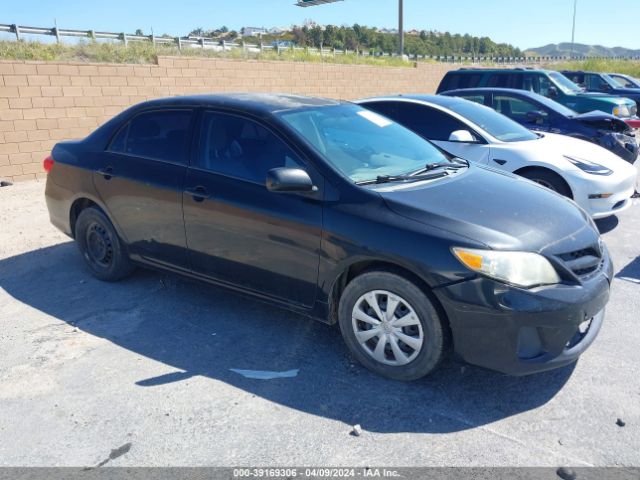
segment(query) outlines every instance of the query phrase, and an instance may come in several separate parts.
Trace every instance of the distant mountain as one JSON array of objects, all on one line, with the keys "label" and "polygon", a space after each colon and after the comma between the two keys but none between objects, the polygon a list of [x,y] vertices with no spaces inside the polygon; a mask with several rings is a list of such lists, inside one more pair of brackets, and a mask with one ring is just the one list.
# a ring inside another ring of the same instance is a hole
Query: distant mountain
[{"label": "distant mountain", "polygon": [[640,50],[636,50],[620,47],[615,47],[611,48],[598,45],[587,45],[577,43],[573,45],[567,41],[563,43],[546,45],[541,47],[527,49],[526,52],[531,52],[537,55],[544,56],[588,56],[611,57],[640,57]]}]

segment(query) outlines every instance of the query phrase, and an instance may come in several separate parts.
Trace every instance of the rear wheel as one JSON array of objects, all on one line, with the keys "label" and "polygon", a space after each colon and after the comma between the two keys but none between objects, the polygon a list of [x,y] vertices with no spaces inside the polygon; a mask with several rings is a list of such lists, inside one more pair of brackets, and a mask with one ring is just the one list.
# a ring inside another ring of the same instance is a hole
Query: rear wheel
[{"label": "rear wheel", "polygon": [[75,235],[77,245],[88,268],[95,277],[104,281],[117,281],[126,277],[132,273],[134,267],[130,260],[120,239],[111,223],[104,213],[95,207],[91,207],[83,210],[79,215],[76,222]]},{"label": "rear wheel", "polygon": [[572,197],[570,189],[562,177],[555,173],[547,170],[539,169],[535,169],[526,171],[520,174],[523,177],[528,179],[562,195],[570,198]]},{"label": "rear wheel", "polygon": [[436,368],[443,355],[445,344],[441,320],[431,301],[415,284],[400,276],[387,272],[368,272],[357,277],[348,284],[340,300],[339,311],[339,321],[342,335],[349,349],[355,358],[368,369],[383,376],[396,380],[409,381],[423,377]]}]

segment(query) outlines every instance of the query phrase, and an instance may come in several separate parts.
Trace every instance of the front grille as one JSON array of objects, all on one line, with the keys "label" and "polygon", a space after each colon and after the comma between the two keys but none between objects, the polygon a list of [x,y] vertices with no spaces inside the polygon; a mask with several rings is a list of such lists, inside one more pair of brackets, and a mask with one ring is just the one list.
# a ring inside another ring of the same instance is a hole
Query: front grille
[{"label": "front grille", "polygon": [[560,260],[562,260],[566,267],[578,277],[582,279],[586,278],[597,272],[601,268],[603,261],[602,255],[597,247],[589,247],[582,249],[557,255]]},{"label": "front grille", "polygon": [[633,105],[635,106],[630,107],[630,112],[631,116],[635,116],[637,113],[637,105]]}]

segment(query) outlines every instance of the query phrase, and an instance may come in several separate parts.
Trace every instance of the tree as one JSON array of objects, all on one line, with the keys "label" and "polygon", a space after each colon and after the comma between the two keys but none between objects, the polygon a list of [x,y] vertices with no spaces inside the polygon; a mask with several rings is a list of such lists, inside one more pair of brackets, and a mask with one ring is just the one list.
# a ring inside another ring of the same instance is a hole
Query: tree
[{"label": "tree", "polygon": [[332,25],[327,25],[324,31],[323,38],[324,44],[332,48],[336,47],[337,33],[337,28]]},{"label": "tree", "polygon": [[319,25],[315,25],[309,30],[309,34],[310,40],[311,45],[320,48],[323,44],[323,30]]},{"label": "tree", "polygon": [[136,28],[135,35],[139,36],[143,36],[145,35],[142,29],[138,28],[137,30]]}]

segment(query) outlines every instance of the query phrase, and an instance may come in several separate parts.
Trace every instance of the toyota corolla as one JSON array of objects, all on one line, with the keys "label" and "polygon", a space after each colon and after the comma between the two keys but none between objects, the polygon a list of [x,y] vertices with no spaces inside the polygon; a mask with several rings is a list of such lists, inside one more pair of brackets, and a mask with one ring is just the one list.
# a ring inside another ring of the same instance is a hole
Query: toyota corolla
[{"label": "toyota corolla", "polygon": [[75,240],[89,272],[103,281],[117,281],[129,276],[137,265],[163,269],[234,290],[338,326],[352,355],[372,371],[393,379],[412,380],[430,373],[450,350],[469,362],[511,374],[525,374],[570,364],[593,342],[603,321],[612,272],[609,255],[591,218],[572,201],[522,178],[449,156],[413,132],[380,115],[353,103],[294,96],[236,94],[182,97],[151,101],[129,108],[82,140],[58,143],[44,163],[47,172],[46,199],[52,223]]}]

